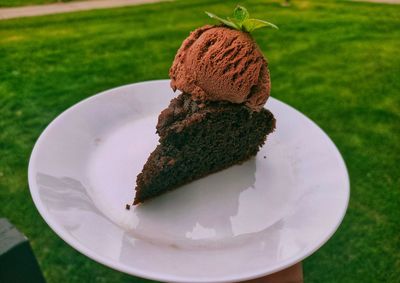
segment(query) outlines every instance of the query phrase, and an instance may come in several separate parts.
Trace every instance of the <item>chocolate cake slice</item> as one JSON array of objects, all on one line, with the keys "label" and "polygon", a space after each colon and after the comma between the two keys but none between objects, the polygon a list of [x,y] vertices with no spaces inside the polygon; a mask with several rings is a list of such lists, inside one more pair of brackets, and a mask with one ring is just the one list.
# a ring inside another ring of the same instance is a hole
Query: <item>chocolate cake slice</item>
[{"label": "chocolate cake slice", "polygon": [[273,114],[264,108],[259,111],[253,111],[244,105],[223,101],[215,101],[197,102],[191,99],[191,95],[183,93],[171,101],[169,107],[162,111],[158,119],[157,132],[160,136],[159,144],[149,157],[137,179],[136,193],[134,204],[138,204],[175,188],[181,185],[242,162],[255,155],[266,140],[266,136],[275,129],[275,120]]}]

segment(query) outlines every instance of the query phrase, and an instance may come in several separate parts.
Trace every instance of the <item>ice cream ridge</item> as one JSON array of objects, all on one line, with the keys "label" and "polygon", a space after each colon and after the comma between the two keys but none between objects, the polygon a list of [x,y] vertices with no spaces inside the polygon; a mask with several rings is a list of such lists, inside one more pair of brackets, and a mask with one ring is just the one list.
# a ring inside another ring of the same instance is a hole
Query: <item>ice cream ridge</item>
[{"label": "ice cream ridge", "polygon": [[159,143],[148,158],[136,180],[134,205],[143,203],[178,187],[245,161],[256,155],[267,139],[267,135],[275,130],[275,119],[272,113],[263,107],[269,97],[271,85],[267,62],[250,33],[256,29],[263,27],[277,27],[273,24],[257,19],[251,19],[246,9],[238,5],[234,11],[233,18],[224,19],[207,12],[209,16],[219,21],[219,25],[206,25],[195,30],[184,40],[176,55],[169,72],[172,90],[180,92],[159,115],[155,131],[159,136]]},{"label": "ice cream ridge", "polygon": [[201,27],[190,33],[189,37],[184,40],[176,55],[169,73],[173,90],[178,90],[191,94],[193,99],[199,101],[228,101],[234,103],[243,103],[254,111],[259,111],[268,100],[271,85],[267,62],[250,33],[257,28],[266,27],[278,28],[270,23],[255,19],[250,19],[247,10],[241,6],[236,6],[233,19],[226,20],[207,12],[211,17],[221,21],[221,25],[208,25]]}]

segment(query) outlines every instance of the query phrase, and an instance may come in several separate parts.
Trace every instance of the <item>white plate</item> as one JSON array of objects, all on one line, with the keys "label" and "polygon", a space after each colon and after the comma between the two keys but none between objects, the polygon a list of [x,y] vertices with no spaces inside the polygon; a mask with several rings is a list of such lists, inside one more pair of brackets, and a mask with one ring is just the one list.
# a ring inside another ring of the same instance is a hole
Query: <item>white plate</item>
[{"label": "white plate", "polygon": [[334,144],[322,130],[300,112],[273,98],[269,98],[266,107],[273,112],[277,120],[277,128],[254,159],[191,183],[140,206],[125,210],[125,204],[133,200],[136,177],[158,140],[155,130],[158,115],[174,95],[167,80],[134,84],[113,89],[87,99],[70,108],[53,121],[40,136],[32,152],[29,167],[29,184],[33,199],[42,217],[59,236],[78,251],[103,264],[126,273],[156,280],[174,282],[229,282],[248,279],[276,272],[303,259],[315,251],[329,239],[338,227],[345,213],[349,198],[349,179],[343,159]]}]

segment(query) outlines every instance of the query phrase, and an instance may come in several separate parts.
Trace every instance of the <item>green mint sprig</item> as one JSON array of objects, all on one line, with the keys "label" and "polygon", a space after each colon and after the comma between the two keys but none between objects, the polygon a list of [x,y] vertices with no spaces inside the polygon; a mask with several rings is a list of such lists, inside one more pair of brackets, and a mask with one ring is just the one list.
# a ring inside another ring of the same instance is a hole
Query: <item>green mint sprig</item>
[{"label": "green mint sprig", "polygon": [[271,27],[276,29],[280,29],[277,26],[269,22],[257,19],[253,19],[249,17],[249,13],[245,7],[238,5],[235,9],[233,14],[233,18],[228,17],[224,19],[212,13],[206,11],[205,13],[210,17],[219,21],[225,25],[235,29],[244,31],[250,33],[257,29],[267,27]]}]

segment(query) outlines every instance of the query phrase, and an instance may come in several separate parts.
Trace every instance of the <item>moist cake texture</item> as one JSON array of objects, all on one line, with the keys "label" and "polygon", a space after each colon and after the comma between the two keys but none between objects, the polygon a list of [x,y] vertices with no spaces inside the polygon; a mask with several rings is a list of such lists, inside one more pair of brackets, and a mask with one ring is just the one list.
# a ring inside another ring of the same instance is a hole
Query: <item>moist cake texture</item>
[{"label": "moist cake texture", "polygon": [[263,108],[257,112],[252,111],[244,105],[227,102],[202,102],[194,101],[189,94],[184,93],[172,100],[168,108],[162,111],[158,119],[157,132],[160,137],[159,144],[149,157],[141,172],[137,177],[136,194],[134,204],[140,203],[179,186],[244,161],[255,155],[264,143],[267,135],[275,129],[275,120],[271,112]]}]

